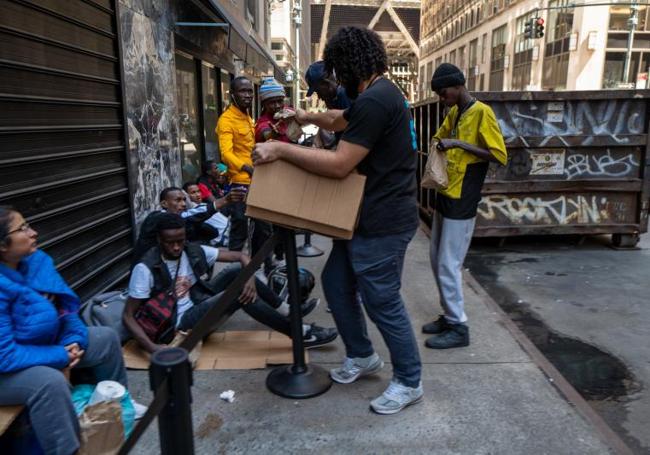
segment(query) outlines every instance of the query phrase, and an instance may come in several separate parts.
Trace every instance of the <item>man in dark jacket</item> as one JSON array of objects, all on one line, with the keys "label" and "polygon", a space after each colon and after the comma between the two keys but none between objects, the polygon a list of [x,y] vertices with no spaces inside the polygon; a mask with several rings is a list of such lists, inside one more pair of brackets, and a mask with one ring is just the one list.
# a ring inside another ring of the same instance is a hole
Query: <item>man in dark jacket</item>
[{"label": "man in dark jacket", "polygon": [[[135,319],[135,314],[139,306],[158,293],[173,287],[177,298],[176,309],[176,329],[180,332],[186,332],[192,329],[217,302],[220,296],[250,261],[248,256],[240,252],[187,243],[186,238],[185,222],[178,214],[164,213],[159,216],[157,227],[157,244],[145,253],[133,269],[129,285],[129,294],[123,318],[124,324],[141,346],[150,353],[167,346],[150,339]],[[290,328],[289,319],[276,311],[267,300],[278,299],[267,287],[257,286],[255,279],[251,276],[237,300],[229,303],[231,314],[241,307],[252,317],[263,324],[290,337]],[[338,335],[337,331],[312,324],[303,326],[304,343],[307,348],[316,347],[333,341]],[[241,266],[227,268],[210,280],[212,266],[217,262],[237,263]]]}]

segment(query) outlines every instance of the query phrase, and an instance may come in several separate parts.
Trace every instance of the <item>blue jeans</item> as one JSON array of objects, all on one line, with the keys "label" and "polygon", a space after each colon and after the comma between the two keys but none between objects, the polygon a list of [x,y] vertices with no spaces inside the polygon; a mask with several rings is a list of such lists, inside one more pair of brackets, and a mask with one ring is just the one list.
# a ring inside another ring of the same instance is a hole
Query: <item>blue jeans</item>
[{"label": "blue jeans", "polygon": [[[79,422],[72,402],[69,384],[60,370],[46,366],[36,366],[0,375],[0,405],[23,405],[27,406],[31,423],[41,448],[48,455],[67,455],[75,453],[79,447]],[[114,380],[127,387],[127,377],[122,355],[120,340],[116,332],[108,327],[88,327],[89,342],[85,353],[76,368],[91,368],[97,381]]]},{"label": "blue jeans", "polygon": [[365,318],[359,301],[356,297],[357,289],[361,295],[366,312],[379,330],[390,352],[394,378],[409,387],[417,387],[420,381],[421,365],[417,344],[410,320],[400,293],[402,271],[406,249],[415,232],[414,230],[398,234],[375,237],[365,237],[357,234],[349,241],[336,240],[322,275],[324,292],[339,332],[345,345],[347,357],[368,357],[375,352],[367,333]]}]

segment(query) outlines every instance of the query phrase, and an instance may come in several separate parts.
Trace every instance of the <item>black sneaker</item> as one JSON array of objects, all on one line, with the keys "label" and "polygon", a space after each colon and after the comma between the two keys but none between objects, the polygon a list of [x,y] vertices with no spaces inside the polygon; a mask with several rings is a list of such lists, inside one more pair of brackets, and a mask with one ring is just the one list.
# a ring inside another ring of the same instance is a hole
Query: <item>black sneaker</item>
[{"label": "black sneaker", "polygon": [[303,344],[304,348],[308,349],[324,345],[329,343],[333,341],[337,338],[338,334],[337,330],[333,328],[325,328],[312,324],[310,329],[307,334],[303,338]]},{"label": "black sneaker", "polygon": [[422,326],[422,333],[427,334],[437,334],[441,333],[448,328],[450,324],[447,321],[444,315],[440,315],[437,320],[429,323]]},{"label": "black sneaker", "polygon": [[448,328],[442,332],[429,338],[425,342],[425,346],[432,349],[446,349],[460,347],[465,347],[469,345],[469,327],[462,324],[449,324]]},{"label": "black sneaker", "polygon": [[318,306],[320,302],[320,298],[311,298],[304,302],[301,306],[301,312],[303,317],[308,315],[309,314]]}]

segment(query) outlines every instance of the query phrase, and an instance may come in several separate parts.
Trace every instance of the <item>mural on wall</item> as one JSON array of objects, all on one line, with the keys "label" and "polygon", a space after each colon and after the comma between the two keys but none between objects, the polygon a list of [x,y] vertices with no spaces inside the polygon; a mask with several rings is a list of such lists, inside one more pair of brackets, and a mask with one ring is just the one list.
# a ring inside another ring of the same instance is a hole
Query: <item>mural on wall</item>
[{"label": "mural on wall", "polygon": [[171,9],[165,1],[154,2],[145,0],[120,0],[120,16],[124,69],[125,105],[128,127],[131,182],[134,192],[134,207],[136,222],[141,223],[149,212],[157,208],[159,193],[164,187],[181,184],[181,174],[178,123],[176,118],[174,48],[172,27],[173,21]]}]

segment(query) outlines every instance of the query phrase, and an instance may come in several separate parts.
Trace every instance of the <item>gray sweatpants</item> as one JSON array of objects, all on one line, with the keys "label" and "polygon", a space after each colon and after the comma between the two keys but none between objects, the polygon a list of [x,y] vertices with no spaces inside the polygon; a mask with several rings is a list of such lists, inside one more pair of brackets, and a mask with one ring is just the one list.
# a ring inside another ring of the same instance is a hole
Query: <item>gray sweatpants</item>
[{"label": "gray sweatpants", "polygon": [[[46,454],[67,455],[75,453],[79,447],[79,424],[71,398],[70,387],[61,371],[47,366],[37,366],[10,373],[0,374],[0,405],[24,405],[28,408],[30,421],[40,445]],[[97,380],[115,380],[127,386],[126,370],[124,365],[119,337],[115,331],[108,327],[88,327],[89,341],[87,350],[76,368],[91,368]]]},{"label": "gray sweatpants", "polygon": [[432,270],[439,292],[441,305],[444,311],[444,315],[448,322],[453,324],[466,323],[467,319],[464,309],[464,302],[462,284],[462,266],[470,244],[475,224],[475,218],[459,220],[445,218],[437,212],[433,216],[431,237],[430,256]]}]

